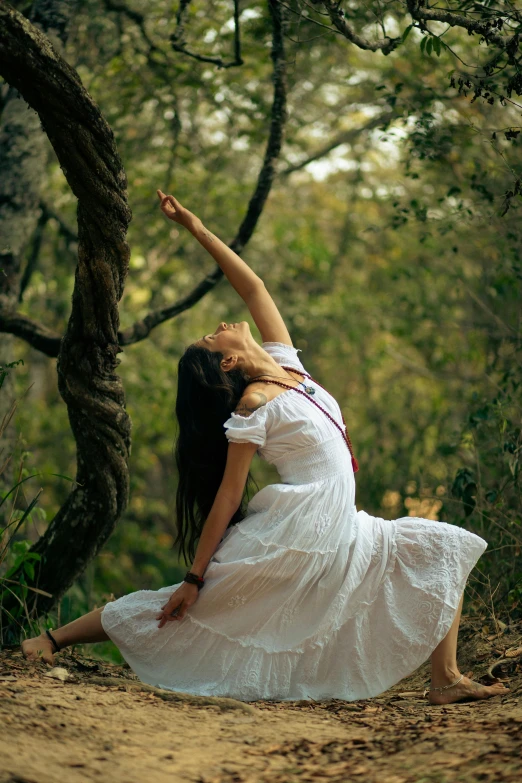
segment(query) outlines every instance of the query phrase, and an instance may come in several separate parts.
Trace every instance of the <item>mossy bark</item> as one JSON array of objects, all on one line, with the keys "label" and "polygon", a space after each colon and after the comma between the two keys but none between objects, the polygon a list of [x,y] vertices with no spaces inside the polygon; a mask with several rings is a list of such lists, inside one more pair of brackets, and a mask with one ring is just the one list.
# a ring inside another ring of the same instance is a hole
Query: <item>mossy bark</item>
[{"label": "mossy bark", "polygon": [[97,106],[84,88],[76,71],[63,60],[50,40],[5,2],[0,0],[0,73],[39,115],[41,123],[55,151],[68,182],[78,201],[78,256],[71,313],[58,357],[59,390],[66,404],[77,447],[77,469],[76,482],[68,498],[33,549],[42,557],[32,585],[52,594],[52,598],[30,591],[26,599],[30,613],[35,616],[48,611],[82,572],[111,534],[128,501],[129,483],[130,421],[126,412],[123,388],[116,371],[120,347],[118,341],[119,315],[118,308],[128,270],[129,250],[125,236],[131,215],[127,202],[125,172],[114,142],[113,134]]}]

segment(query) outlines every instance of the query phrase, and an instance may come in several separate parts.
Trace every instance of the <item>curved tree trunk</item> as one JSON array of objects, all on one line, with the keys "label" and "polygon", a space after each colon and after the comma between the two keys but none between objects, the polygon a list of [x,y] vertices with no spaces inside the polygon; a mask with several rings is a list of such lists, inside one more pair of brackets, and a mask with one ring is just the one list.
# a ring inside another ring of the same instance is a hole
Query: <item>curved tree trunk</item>
[{"label": "curved tree trunk", "polygon": [[[139,322],[131,332],[118,332],[118,305],[127,271],[128,253],[125,236],[130,214],[126,203],[125,176],[113,142],[112,133],[83,87],[76,72],[60,59],[43,36],[34,36],[30,25],[0,0],[0,73],[23,93],[28,102],[37,110],[70,185],[78,200],[79,255],[71,315],[64,339],[19,313],[4,317],[0,310],[0,329],[16,334],[47,354],[58,357],[59,388],[68,408],[70,422],[78,447],[77,485],[33,551],[43,558],[34,585],[53,594],[51,598],[34,593],[29,607],[33,616],[49,610],[104,544],[126,505],[128,493],[128,457],[130,446],[130,423],[125,413],[122,387],[114,371],[120,346],[141,340],[157,325],[196,303],[218,281],[221,272],[211,274],[190,294],[172,307],[151,316],[146,323]],[[239,253],[253,233],[274,180],[275,165],[281,149],[286,113],[286,66],[284,46],[284,12],[277,0],[269,0],[273,28],[272,49],[274,92],[270,128],[264,160],[245,217],[231,246]]]},{"label": "curved tree trunk", "polygon": [[[28,106],[15,88],[10,87],[4,100],[0,123],[0,311],[5,317],[16,311],[19,299],[23,263],[29,243],[37,227],[41,212],[39,207],[47,154],[47,140],[41,127],[39,115]],[[64,43],[72,5],[70,0],[39,0],[33,7],[34,22],[54,40],[59,50]],[[13,376],[11,372],[5,380],[0,397],[0,423],[14,402]],[[0,345],[0,365],[4,365],[18,358],[13,351],[13,336],[3,335]],[[14,417],[4,432],[2,440],[4,455],[12,452],[16,436]],[[0,476],[0,497],[14,484],[12,462]],[[4,520],[3,515],[5,506],[0,506],[0,530]]]},{"label": "curved tree trunk", "polygon": [[[58,357],[59,389],[67,405],[69,418],[77,446],[77,469],[76,484],[67,500],[34,548],[41,557],[34,584],[52,594],[52,598],[31,591],[27,598],[29,611],[34,616],[50,609],[80,574],[110,535],[128,500],[128,460],[130,448],[130,421],[126,412],[122,384],[115,372],[118,362],[118,307],[128,269],[129,250],[125,237],[131,214],[127,204],[125,173],[110,129],[96,105],[83,87],[77,73],[60,56],[47,37],[43,35],[25,18],[4,2],[0,0],[0,73],[25,99],[38,114],[70,186],[78,200],[79,247],[71,314]],[[11,613],[16,604],[15,599],[3,607]]]}]

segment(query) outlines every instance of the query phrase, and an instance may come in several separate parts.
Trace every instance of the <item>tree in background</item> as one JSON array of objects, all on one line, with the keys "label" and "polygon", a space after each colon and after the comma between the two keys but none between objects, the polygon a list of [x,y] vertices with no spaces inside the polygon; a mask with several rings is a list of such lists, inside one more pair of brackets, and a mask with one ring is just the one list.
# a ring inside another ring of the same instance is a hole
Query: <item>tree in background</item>
[{"label": "tree in background", "polygon": [[[388,513],[440,513],[458,522],[470,508],[480,533],[502,524],[502,546],[517,546],[518,462],[517,407],[502,404],[504,425],[496,418],[499,407],[490,391],[498,382],[508,346],[518,350],[516,249],[520,238],[515,219],[518,195],[516,126],[501,123],[515,119],[520,69],[517,11],[483,6],[481,19],[462,2],[444,12],[397,3],[382,12],[365,6],[344,10],[330,4],[278,4],[288,16],[286,39],[289,90],[287,134],[275,190],[250,253],[256,268],[281,295],[297,346],[309,349],[314,372],[332,380],[332,392],[351,410],[365,467],[359,486],[367,504]],[[180,3],[176,19],[167,19],[158,3],[136,11],[124,3],[81,2],[67,52],[89,87],[100,99],[132,174],[133,209],[137,217],[124,326],[119,332],[118,346],[149,336],[152,327],[184,310],[215,285],[219,274],[208,274],[184,237],[170,236],[151,213],[150,196],[161,176],[168,184],[176,171],[176,188],[205,206],[205,216],[230,232],[254,177],[270,102],[266,66],[267,6]],[[69,218],[53,210],[38,262],[42,273],[64,288],[47,299],[58,326],[67,313],[66,263],[70,263],[72,202],[54,173],[47,179]],[[135,381],[128,377],[134,400],[145,383],[154,401],[172,400],[167,373],[181,349],[185,328],[182,322],[173,338],[150,335],[158,349],[139,354]],[[62,332],[41,327],[33,314],[46,318],[37,294],[28,289],[25,311],[2,316],[1,327],[56,357]],[[326,158],[350,164],[321,182],[308,175]],[[491,465],[477,484],[476,464],[497,438]],[[466,417],[484,445],[472,447]],[[462,471],[451,498],[449,472]],[[474,409],[490,406],[487,419],[473,419]],[[238,308],[223,290],[219,307]],[[505,453],[500,427],[512,433]],[[416,477],[397,489],[397,475]],[[173,239],[177,245],[174,258],[166,259]],[[403,165],[405,178],[398,184],[395,172]],[[193,287],[194,272],[200,272],[202,282]],[[492,318],[500,330],[493,340]],[[492,484],[501,489],[494,501]]]}]

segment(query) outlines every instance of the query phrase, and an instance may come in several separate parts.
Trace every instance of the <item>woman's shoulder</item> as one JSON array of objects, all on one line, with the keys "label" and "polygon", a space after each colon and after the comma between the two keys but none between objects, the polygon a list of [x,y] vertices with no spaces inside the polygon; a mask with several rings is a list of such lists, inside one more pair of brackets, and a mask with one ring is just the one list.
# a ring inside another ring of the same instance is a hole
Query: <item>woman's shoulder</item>
[{"label": "woman's shoulder", "polygon": [[267,404],[268,400],[267,396],[260,390],[253,390],[249,389],[244,394],[239,401],[235,409],[234,413],[239,416],[248,417]]},{"label": "woman's shoulder", "polygon": [[266,414],[267,410],[266,397],[263,401],[264,395],[250,391],[241,398],[235,410],[224,423],[225,433],[229,442],[252,442],[260,447],[266,444],[267,427]]}]

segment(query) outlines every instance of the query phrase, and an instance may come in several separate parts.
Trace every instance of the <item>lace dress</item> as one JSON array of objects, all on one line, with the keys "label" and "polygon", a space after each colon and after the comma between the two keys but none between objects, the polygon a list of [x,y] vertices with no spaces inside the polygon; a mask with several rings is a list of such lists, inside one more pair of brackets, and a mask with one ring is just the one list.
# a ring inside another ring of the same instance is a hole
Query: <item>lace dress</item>
[{"label": "lace dress", "polygon": [[[107,604],[101,616],[104,629],[141,680],[163,688],[203,695],[223,695],[246,701],[260,699],[286,700],[335,698],[353,700],[377,696],[425,662],[452,625],[468,575],[488,544],[472,532],[446,523],[411,517],[388,521],[355,509],[355,483],[350,456],[342,435],[330,420],[305,397],[288,389],[245,418],[233,413],[224,425],[228,441],[257,443],[259,456],[276,466],[282,482],[262,488],[250,501],[246,518],[226,531],[205,573],[205,586],[183,620],[158,628],[157,613],[179,584],[153,591],[141,590]],[[280,364],[304,369],[294,348],[277,343],[263,343],[263,347]],[[341,424],[341,412],[334,398],[314,383],[315,399]]]}]

